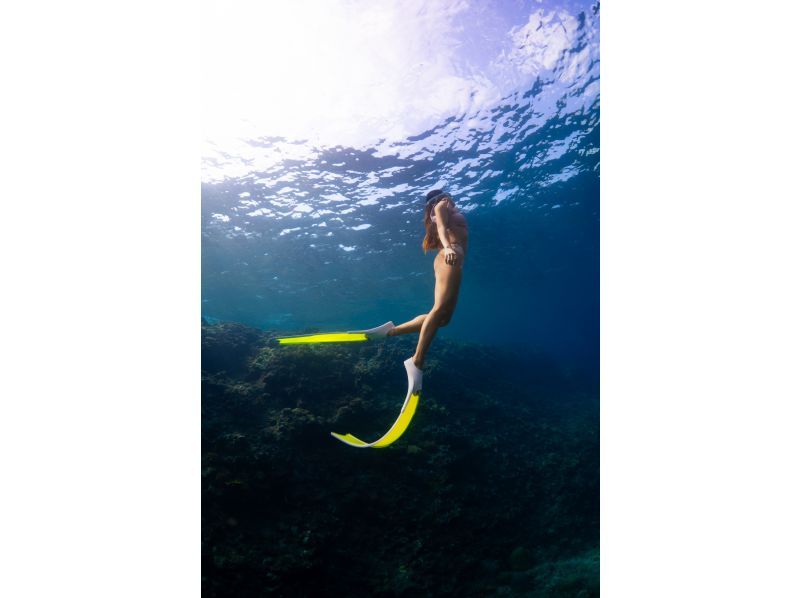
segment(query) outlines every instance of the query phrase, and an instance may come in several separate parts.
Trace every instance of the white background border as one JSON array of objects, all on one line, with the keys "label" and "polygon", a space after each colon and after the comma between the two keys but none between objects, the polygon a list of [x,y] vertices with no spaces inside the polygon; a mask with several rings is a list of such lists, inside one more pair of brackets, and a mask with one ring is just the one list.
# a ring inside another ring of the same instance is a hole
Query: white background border
[{"label": "white background border", "polygon": [[[2,378],[0,429],[3,481],[0,542],[1,595],[179,596],[200,594],[199,221],[199,45],[204,42],[198,4],[138,3],[122,9],[104,2],[49,3],[5,9],[0,34],[4,63],[2,118]],[[800,593],[796,569],[800,532],[798,474],[799,335],[797,146],[796,7],[789,3],[682,2],[615,2],[602,5],[602,229],[602,491],[602,588],[605,596],[788,596]]]}]

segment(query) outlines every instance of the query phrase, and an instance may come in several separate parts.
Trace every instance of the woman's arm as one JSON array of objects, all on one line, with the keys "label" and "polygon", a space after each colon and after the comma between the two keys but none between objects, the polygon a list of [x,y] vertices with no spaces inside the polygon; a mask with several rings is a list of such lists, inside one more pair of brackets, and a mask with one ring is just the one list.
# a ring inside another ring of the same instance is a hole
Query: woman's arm
[{"label": "woman's arm", "polygon": [[437,224],[437,231],[442,245],[445,249],[445,262],[450,265],[455,264],[458,254],[451,247],[447,235],[450,213],[447,205],[449,200],[445,200],[439,202],[434,208],[434,212],[436,216]]}]

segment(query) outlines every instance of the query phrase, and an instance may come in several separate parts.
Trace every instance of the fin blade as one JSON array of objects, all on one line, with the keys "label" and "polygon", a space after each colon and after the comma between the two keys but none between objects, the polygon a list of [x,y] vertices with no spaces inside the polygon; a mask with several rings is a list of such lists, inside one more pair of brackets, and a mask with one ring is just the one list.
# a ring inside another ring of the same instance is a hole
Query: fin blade
[{"label": "fin blade", "polygon": [[409,426],[415,414],[419,401],[420,391],[416,391],[408,396],[398,417],[392,426],[382,437],[375,441],[370,443],[361,440],[349,433],[342,435],[331,431],[331,435],[346,444],[359,448],[384,448],[392,444],[400,438],[405,432]]},{"label": "fin blade", "polygon": [[366,335],[362,333],[328,333],[309,335],[305,335],[285,337],[280,337],[276,339],[280,345],[297,344],[310,344],[336,342],[358,342],[368,340]]},{"label": "fin blade", "polygon": [[346,444],[359,448],[364,448],[369,446],[369,444],[348,433],[343,435],[331,431],[331,435]]},{"label": "fin blade", "polygon": [[376,448],[384,448],[392,444],[401,437],[409,426],[415,414],[419,398],[419,390],[410,396],[404,408],[401,412],[397,420],[387,433],[372,445]]}]

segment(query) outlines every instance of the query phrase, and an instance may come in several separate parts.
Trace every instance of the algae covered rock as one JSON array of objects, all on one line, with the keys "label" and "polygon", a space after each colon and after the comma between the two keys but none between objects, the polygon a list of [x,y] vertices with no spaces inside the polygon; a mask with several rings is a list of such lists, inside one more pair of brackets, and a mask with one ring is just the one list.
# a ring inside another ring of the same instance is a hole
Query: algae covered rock
[{"label": "algae covered rock", "polygon": [[248,368],[248,360],[255,351],[259,343],[263,341],[263,332],[237,323],[221,323],[214,325],[202,327],[201,337],[202,365],[203,370],[213,372],[224,372],[234,375],[240,374]]},{"label": "algae covered rock", "polygon": [[354,449],[329,436],[331,431],[350,432],[369,440],[381,436],[395,419],[407,391],[403,360],[414,352],[415,335],[346,345],[274,346],[274,333],[226,323],[203,327],[202,418],[202,551],[204,596],[313,596],[336,595],[393,596],[597,596],[597,551],[599,540],[598,400],[592,382],[582,386],[573,378],[561,377],[551,361],[540,356],[437,339],[417,413],[404,437],[386,449]]},{"label": "algae covered rock", "polygon": [[534,556],[532,552],[523,546],[517,546],[511,553],[509,560],[511,569],[515,571],[523,571],[531,568],[534,564]]}]

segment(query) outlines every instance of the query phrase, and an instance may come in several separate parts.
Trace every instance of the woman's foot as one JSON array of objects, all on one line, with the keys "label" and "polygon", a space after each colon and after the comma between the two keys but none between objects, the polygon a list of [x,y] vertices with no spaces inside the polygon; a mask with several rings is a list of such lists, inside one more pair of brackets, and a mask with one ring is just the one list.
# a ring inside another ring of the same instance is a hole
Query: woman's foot
[{"label": "woman's foot", "polygon": [[349,331],[347,332],[354,333],[362,333],[366,335],[368,339],[380,338],[388,336],[390,331],[392,331],[395,327],[393,322],[389,321],[382,325],[374,328],[365,330]]},{"label": "woman's foot", "polygon": [[413,357],[411,357],[404,361],[404,365],[406,369],[408,377],[409,394],[421,390],[422,386],[423,372],[415,363]]}]

